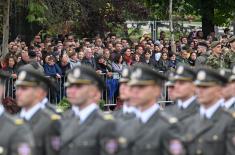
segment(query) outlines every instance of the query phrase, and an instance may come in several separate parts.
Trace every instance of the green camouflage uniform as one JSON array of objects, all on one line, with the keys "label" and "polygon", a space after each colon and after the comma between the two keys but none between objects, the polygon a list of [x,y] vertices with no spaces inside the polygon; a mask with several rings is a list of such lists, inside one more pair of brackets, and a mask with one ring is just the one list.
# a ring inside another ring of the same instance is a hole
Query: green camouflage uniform
[{"label": "green camouflage uniform", "polygon": [[227,68],[229,67],[225,60],[223,55],[222,55],[219,57],[218,57],[214,54],[212,54],[207,58],[206,65],[209,66],[214,69],[223,68]]},{"label": "green camouflage uniform", "polygon": [[231,49],[229,51],[225,53],[225,57],[224,57],[226,62],[228,63],[228,67],[231,68],[235,65],[235,51]]}]

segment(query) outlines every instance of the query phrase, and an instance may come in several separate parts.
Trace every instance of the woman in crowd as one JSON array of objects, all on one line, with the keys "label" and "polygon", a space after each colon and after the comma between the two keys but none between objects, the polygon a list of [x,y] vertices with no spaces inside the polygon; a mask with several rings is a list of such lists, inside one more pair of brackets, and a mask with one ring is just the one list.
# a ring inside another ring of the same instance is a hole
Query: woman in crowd
[{"label": "woman in crowd", "polygon": [[121,54],[119,53],[115,54],[115,55],[114,59],[112,63],[112,68],[113,72],[117,72],[117,73],[121,74],[122,70],[123,70],[123,66],[125,66],[121,63],[123,63],[123,59]]}]

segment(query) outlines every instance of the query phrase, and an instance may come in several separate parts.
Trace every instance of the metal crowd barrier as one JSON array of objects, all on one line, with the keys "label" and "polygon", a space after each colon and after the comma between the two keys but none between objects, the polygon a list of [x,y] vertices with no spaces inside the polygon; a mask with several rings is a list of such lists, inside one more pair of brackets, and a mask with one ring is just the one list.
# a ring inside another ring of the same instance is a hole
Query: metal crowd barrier
[{"label": "metal crowd barrier", "polygon": [[[105,108],[108,109],[111,107],[115,107],[117,102],[118,95],[119,85],[118,81],[120,77],[120,74],[118,73],[112,73],[112,76],[109,77],[109,76],[105,74],[101,74],[100,76],[102,77],[106,84],[106,89],[103,90],[101,100],[103,103]],[[54,78],[50,77],[57,85],[58,89],[58,91],[50,89],[49,88],[48,94],[48,98],[50,102],[54,104],[58,104],[63,98],[66,98],[66,89],[64,85],[66,78],[65,76],[64,76],[59,79]],[[9,97],[13,99],[15,99],[15,90],[16,92],[15,85],[15,80],[12,78],[10,78],[5,81],[5,85],[4,98]],[[159,103],[164,107],[165,105],[165,103],[169,103],[172,101],[168,101],[168,97],[167,99],[168,94],[167,87],[163,87],[163,90],[160,99]]]}]

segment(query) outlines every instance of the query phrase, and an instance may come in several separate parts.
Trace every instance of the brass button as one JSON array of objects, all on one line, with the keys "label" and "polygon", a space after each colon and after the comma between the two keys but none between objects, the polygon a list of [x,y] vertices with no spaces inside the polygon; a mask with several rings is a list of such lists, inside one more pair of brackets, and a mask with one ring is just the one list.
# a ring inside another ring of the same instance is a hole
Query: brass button
[{"label": "brass button", "polygon": [[203,141],[202,137],[201,139],[200,137],[198,140],[199,143],[202,143]]},{"label": "brass button", "polygon": [[196,152],[196,154],[200,155],[201,153],[202,155],[202,150],[198,149]]}]

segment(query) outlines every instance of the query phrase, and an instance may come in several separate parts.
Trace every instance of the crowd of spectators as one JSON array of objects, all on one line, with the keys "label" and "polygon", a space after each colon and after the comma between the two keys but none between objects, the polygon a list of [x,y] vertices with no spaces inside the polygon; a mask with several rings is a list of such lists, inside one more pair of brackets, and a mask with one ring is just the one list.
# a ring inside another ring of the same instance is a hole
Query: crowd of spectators
[{"label": "crowd of spectators", "polygon": [[1,69],[2,69],[10,73],[12,78],[16,80],[18,69],[22,66],[30,63],[37,64],[40,70],[44,72],[46,76],[58,79],[65,77],[66,72],[77,65],[85,64],[93,68],[98,73],[96,74],[106,75],[106,77],[111,79],[118,74],[120,75],[124,67],[125,68],[140,63],[147,64],[153,69],[166,74],[175,70],[177,65],[182,64],[188,65],[193,67],[201,65],[206,65],[207,59],[213,52],[219,50],[212,50],[212,45],[214,41],[219,41],[221,45],[220,50],[223,56],[223,51],[230,50],[228,39],[232,36],[229,33],[229,29],[225,29],[224,34],[216,37],[214,32],[205,37],[201,30],[194,30],[186,36],[181,36],[180,39],[170,43],[166,36],[166,32],[162,31],[160,33],[159,39],[154,41],[148,34],[144,34],[139,40],[135,41],[131,40],[128,38],[121,38],[115,34],[110,33],[106,38],[102,38],[98,37],[94,38],[83,38],[80,40],[73,34],[52,36],[48,35],[43,36],[39,34],[35,36],[30,44],[24,43],[23,37],[19,37],[14,41],[10,41],[8,48],[9,51],[4,58],[1,59]]}]

